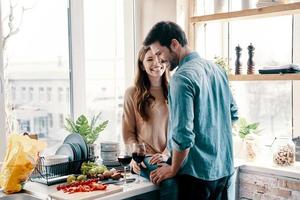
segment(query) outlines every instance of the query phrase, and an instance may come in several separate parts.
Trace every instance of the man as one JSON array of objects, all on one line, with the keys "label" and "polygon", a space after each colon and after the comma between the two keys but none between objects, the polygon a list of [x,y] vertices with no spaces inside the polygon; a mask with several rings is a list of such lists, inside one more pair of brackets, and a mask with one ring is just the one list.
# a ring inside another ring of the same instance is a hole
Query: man
[{"label": "man", "polygon": [[231,126],[233,121],[238,119],[237,114],[237,109],[230,90],[227,77],[225,71],[215,64],[200,57],[196,52],[192,52],[188,47],[185,33],[178,25],[172,22],[158,22],[149,32],[144,42],[144,46],[150,46],[153,53],[157,57],[158,61],[169,66],[171,71],[178,67],[171,79],[169,89],[169,115],[170,119],[169,128],[169,147],[172,153],[172,161],[170,165],[161,165],[161,167],[151,173],[150,177],[153,183],[157,184],[178,174],[179,182],[179,199],[227,199],[227,193],[228,179],[234,173],[233,162],[232,137]]}]

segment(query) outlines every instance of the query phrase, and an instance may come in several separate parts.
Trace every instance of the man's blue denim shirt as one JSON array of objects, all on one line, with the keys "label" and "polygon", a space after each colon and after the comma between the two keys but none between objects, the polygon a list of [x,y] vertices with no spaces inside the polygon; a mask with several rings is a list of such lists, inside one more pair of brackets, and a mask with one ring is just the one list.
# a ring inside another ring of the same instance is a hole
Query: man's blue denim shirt
[{"label": "man's blue denim shirt", "polygon": [[230,175],[234,172],[233,163],[232,132],[232,122],[238,119],[237,108],[230,89],[227,76],[224,70],[217,65],[200,57],[196,52],[192,52],[183,58],[171,79],[169,87],[169,135],[168,146],[170,150],[175,149],[180,152],[190,147],[190,151],[178,174],[186,174],[204,180],[216,180],[226,176]]}]

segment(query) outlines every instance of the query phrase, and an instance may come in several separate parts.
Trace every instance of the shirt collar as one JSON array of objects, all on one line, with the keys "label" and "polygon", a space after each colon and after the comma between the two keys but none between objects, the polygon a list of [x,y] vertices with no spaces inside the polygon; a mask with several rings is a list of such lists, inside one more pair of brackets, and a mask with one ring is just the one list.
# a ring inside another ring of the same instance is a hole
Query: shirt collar
[{"label": "shirt collar", "polygon": [[192,52],[190,53],[183,58],[179,63],[178,67],[182,66],[183,64],[190,61],[191,60],[196,59],[194,58],[199,58],[200,57],[198,53],[196,52]]}]

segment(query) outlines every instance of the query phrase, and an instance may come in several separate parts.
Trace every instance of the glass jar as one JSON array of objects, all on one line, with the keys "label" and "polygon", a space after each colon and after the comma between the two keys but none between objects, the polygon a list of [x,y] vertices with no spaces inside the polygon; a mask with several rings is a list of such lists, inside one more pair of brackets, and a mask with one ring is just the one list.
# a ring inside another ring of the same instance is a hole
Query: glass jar
[{"label": "glass jar", "polygon": [[251,135],[247,135],[245,138],[246,150],[246,157],[248,161],[254,161],[256,159],[257,155],[257,147],[256,138]]},{"label": "glass jar", "polygon": [[281,137],[279,138],[275,138],[275,140],[272,146],[273,161],[274,165],[279,166],[292,166],[295,162],[295,145],[291,139],[292,138],[286,137]]}]

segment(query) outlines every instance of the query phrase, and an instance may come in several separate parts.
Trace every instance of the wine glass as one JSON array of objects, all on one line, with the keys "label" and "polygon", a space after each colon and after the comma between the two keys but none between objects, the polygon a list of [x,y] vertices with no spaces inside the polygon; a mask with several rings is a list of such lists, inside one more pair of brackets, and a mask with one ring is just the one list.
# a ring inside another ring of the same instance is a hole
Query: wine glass
[{"label": "wine glass", "polygon": [[[144,143],[139,143],[141,144],[135,143],[133,145],[132,152],[132,156],[133,160],[137,163],[140,168],[141,168],[141,163],[144,161],[146,153],[146,147]],[[140,183],[140,174],[139,172],[138,177],[137,183]]]},{"label": "wine glass", "polygon": [[124,167],[124,181],[123,186],[127,186],[126,173],[126,169],[129,165],[131,163],[132,157],[131,145],[127,144],[125,144],[123,148],[121,150],[119,155],[118,156],[118,160],[123,167]]}]

